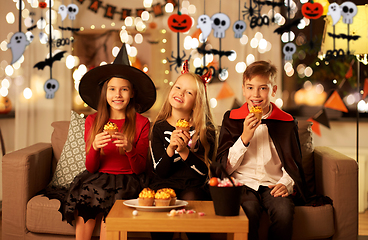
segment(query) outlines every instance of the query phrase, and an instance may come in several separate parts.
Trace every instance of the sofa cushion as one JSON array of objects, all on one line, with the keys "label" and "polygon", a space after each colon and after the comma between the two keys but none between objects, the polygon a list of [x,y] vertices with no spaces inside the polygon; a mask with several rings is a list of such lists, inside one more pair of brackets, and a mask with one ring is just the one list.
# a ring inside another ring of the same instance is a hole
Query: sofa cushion
[{"label": "sofa cushion", "polygon": [[313,143],[311,125],[312,127],[312,122],[304,120],[300,120],[299,122],[298,120],[298,130],[301,148],[302,154],[302,161],[305,178],[308,188],[314,195],[315,191],[315,176],[314,172],[315,172],[313,152],[314,151],[314,147]]},{"label": "sofa cushion", "polygon": [[85,119],[75,112],[71,110],[71,120],[69,126],[67,139],[61,153],[60,158],[57,164],[51,183],[52,186],[63,187],[68,187],[73,180],[76,175],[85,170],[85,150],[84,131],[84,127]]}]

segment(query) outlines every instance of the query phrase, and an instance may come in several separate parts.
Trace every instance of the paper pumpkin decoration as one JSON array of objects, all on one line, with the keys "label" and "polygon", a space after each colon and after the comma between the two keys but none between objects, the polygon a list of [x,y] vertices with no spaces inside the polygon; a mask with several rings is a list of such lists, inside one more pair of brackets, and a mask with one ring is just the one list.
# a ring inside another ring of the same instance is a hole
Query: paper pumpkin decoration
[{"label": "paper pumpkin decoration", "polygon": [[47,3],[45,2],[39,2],[39,8],[44,9],[47,7]]},{"label": "paper pumpkin decoration", "polygon": [[189,15],[180,13],[178,14],[172,14],[168,19],[168,25],[171,31],[172,30],[174,32],[185,32],[189,31],[192,25],[192,19]]},{"label": "paper pumpkin decoration", "polygon": [[12,104],[9,98],[7,97],[2,97],[1,95],[0,100],[0,114],[5,114],[10,112],[12,108]]},{"label": "paper pumpkin decoration", "polygon": [[303,16],[309,19],[317,19],[321,17],[323,13],[324,10],[322,5],[319,3],[314,2],[316,3],[306,2],[308,3],[303,4],[302,8],[302,12]]}]

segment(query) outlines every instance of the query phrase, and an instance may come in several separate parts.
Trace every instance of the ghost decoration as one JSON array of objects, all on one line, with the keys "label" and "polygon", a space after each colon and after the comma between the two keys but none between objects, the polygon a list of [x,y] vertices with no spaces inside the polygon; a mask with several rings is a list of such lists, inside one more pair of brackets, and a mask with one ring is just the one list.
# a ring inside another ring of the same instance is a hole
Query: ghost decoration
[{"label": "ghost decoration", "polygon": [[67,7],[68,16],[70,20],[75,20],[77,13],[78,15],[79,10],[78,6],[75,4],[69,4]]},{"label": "ghost decoration", "polygon": [[341,14],[343,18],[343,23],[348,24],[352,24],[353,22],[353,18],[357,13],[357,7],[353,2],[347,1],[340,5],[341,10]]},{"label": "ghost decoration", "polygon": [[46,93],[46,99],[53,99],[55,95],[55,93],[58,89],[59,88],[59,84],[57,80],[53,79],[50,79],[46,81],[44,85],[44,89]]},{"label": "ghost decoration", "polygon": [[26,47],[27,46],[28,46],[30,42],[27,39],[26,35],[22,32],[16,32],[11,38],[9,43],[7,45],[8,48],[11,49],[12,53],[12,59],[11,64],[13,64],[20,59],[20,58],[23,54]]},{"label": "ghost decoration", "polygon": [[27,38],[27,40],[31,43],[33,41],[34,37],[33,33],[29,31],[25,34]]},{"label": "ghost decoration", "polygon": [[66,6],[64,5],[60,5],[58,10],[58,14],[62,15],[61,16],[62,21],[64,21],[67,15],[68,15],[68,11]]},{"label": "ghost decoration", "polygon": [[212,29],[214,29],[214,36],[217,38],[225,38],[225,32],[230,26],[230,19],[226,14],[222,13],[216,13],[211,17],[212,25]]},{"label": "ghost decoration", "polygon": [[327,15],[328,15],[332,18],[333,24],[332,24],[333,26],[340,20],[341,16],[341,10],[340,6],[336,3],[331,3],[328,8],[328,12]]},{"label": "ghost decoration", "polygon": [[244,21],[240,20],[239,20],[235,22],[233,26],[233,30],[235,34],[235,38],[241,38],[246,28],[246,23]]},{"label": "ghost decoration", "polygon": [[205,42],[205,41],[211,32],[212,30],[212,23],[211,18],[207,15],[201,15],[198,19],[198,23],[197,28],[199,28],[201,30],[202,34],[201,38],[201,42]]},{"label": "ghost decoration", "polygon": [[287,61],[292,60],[292,56],[296,51],[296,46],[295,44],[290,42],[290,43],[285,44],[285,46],[283,48],[283,52],[285,55],[284,59]]}]

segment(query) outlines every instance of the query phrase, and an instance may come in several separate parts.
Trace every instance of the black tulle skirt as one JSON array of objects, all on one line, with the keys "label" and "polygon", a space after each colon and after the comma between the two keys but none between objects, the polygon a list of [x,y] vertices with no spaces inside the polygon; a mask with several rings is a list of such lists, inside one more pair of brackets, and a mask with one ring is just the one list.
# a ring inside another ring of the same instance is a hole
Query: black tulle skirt
[{"label": "black tulle skirt", "polygon": [[62,218],[72,225],[76,212],[83,218],[85,222],[91,219],[95,219],[99,214],[103,214],[103,219],[106,217],[116,200],[121,199],[130,199],[137,198],[142,189],[141,185],[142,181],[136,174],[118,174],[118,175],[96,172],[98,173],[91,173],[86,170],[85,171],[76,176],[71,184],[69,189],[54,187],[48,187],[43,194],[51,199],[56,199],[60,200],[61,204],[59,211],[62,213]]}]

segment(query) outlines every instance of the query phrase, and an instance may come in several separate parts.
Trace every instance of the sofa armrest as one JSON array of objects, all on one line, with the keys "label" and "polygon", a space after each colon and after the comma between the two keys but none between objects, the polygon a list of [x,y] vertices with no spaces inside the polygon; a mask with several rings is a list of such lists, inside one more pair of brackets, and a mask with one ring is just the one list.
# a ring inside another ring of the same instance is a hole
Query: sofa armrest
[{"label": "sofa armrest", "polygon": [[355,160],[328,147],[323,147],[317,146],[314,151],[316,188],[317,194],[321,194],[330,197],[333,201],[335,225],[335,233],[333,237],[334,240],[356,239],[358,235],[358,166]]},{"label": "sofa armrest", "polygon": [[49,143],[37,143],[37,144],[6,154],[2,159],[2,180],[3,196],[2,209],[3,239],[24,239],[24,235],[26,231],[25,221],[26,213],[26,207],[28,200],[34,196],[39,191],[46,187],[51,178],[51,166],[53,154],[51,144]]}]

